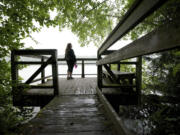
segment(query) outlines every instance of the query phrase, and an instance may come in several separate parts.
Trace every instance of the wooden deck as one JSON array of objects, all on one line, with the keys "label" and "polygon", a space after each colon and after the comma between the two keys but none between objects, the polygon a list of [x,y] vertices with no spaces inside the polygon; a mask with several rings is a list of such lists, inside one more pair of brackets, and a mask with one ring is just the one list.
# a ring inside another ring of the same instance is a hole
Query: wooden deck
[{"label": "wooden deck", "polygon": [[76,78],[72,80],[69,80],[61,78],[60,80],[59,78],[59,91],[60,95],[74,95],[89,94],[96,94],[96,85],[97,83],[96,78]]},{"label": "wooden deck", "polygon": [[[65,78],[59,78],[59,94],[62,95],[74,95],[91,94],[96,94],[96,89],[97,79],[95,78],[76,78],[72,80],[68,80]],[[26,92],[27,95],[53,95],[53,89],[31,89]],[[50,80],[48,81],[43,85],[52,85],[52,81]]]},{"label": "wooden deck", "polygon": [[23,132],[24,135],[75,135],[73,134],[80,135],[111,135],[115,134],[112,123],[108,120],[105,116],[104,106],[100,103],[96,95],[96,78],[87,78],[83,79],[79,78],[73,80],[59,79],[60,87],[59,91],[61,95],[54,98],[48,105],[43,108],[40,112],[25,128]]}]

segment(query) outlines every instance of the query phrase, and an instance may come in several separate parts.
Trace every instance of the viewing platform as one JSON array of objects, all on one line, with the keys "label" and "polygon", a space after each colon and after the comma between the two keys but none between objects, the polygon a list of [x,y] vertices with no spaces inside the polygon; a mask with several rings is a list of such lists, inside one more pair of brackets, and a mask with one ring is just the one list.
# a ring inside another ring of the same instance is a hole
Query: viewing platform
[{"label": "viewing platform", "polygon": [[[67,135],[75,135],[73,134],[80,135],[113,135],[113,125],[108,119],[105,114],[104,106],[100,102],[96,93],[96,78],[76,78],[72,80],[68,80],[64,78],[59,78],[60,87],[59,90],[60,95],[51,100],[49,104],[44,107],[38,114],[24,129],[23,133],[27,135],[60,135],[58,134]],[[33,91],[40,91],[37,93],[46,94],[41,91],[33,89],[34,90],[27,93],[34,93]],[[48,95],[53,95],[53,90],[45,90],[52,92],[47,92]],[[47,84],[52,82],[48,80]]]},{"label": "viewing platform", "polygon": [[[124,125],[119,115],[120,109],[123,114],[127,114],[119,106],[126,106],[135,105],[135,109],[142,105],[143,92],[141,92],[142,86],[143,56],[160,52],[176,49],[180,47],[180,19],[178,18],[172,22],[167,23],[132,42],[122,48],[115,50],[109,50],[117,41],[122,39],[129,31],[134,29],[137,25],[141,23],[161,7],[166,2],[162,0],[151,1],[145,0],[135,0],[131,7],[100,47],[97,52],[97,58],[83,58],[77,59],[77,64],[81,64],[81,78],[77,78],[70,80],[61,77],[58,71],[61,66],[58,62],[60,61],[65,63],[65,59],[59,59],[57,56],[57,49],[41,49],[19,50],[12,50],[11,57],[11,65],[12,87],[13,102],[14,106],[40,106],[42,110],[38,114],[38,115],[27,124],[23,131],[23,135],[95,135],[130,135],[138,134],[136,130],[128,129],[129,125]],[[33,73],[33,70],[31,75],[24,83],[19,79],[18,70],[18,66],[22,64],[25,65],[40,65],[38,69]],[[93,64],[97,66],[96,71],[96,77],[87,78],[85,72],[85,64]],[[45,69],[48,65],[52,67],[52,74],[45,77]],[[37,58],[37,61],[26,61],[21,60],[21,57],[30,57]],[[128,65],[134,69],[127,72],[123,71],[123,67],[128,69]],[[162,97],[156,95],[161,101]],[[132,126],[133,128],[138,124],[136,123]],[[40,84],[33,84],[38,81]],[[173,96],[171,101],[175,101]],[[39,74],[40,78],[36,79]],[[179,84],[178,82],[177,88],[179,88]],[[147,94],[144,98],[148,98]],[[142,115],[141,111],[138,112]],[[139,126],[143,127],[143,124]]]}]

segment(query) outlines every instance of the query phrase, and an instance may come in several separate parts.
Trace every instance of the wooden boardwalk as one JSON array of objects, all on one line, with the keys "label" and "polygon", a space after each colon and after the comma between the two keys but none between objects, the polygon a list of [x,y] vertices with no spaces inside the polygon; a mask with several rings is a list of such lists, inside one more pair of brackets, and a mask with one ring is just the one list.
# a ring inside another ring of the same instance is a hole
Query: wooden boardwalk
[{"label": "wooden boardwalk", "polygon": [[112,123],[105,117],[105,113],[103,105],[99,101],[96,95],[96,78],[88,78],[82,79],[78,78],[80,79],[68,80],[64,79],[60,79],[60,91],[61,95],[53,99],[48,105],[43,108],[40,112],[26,127],[23,132],[24,135],[113,135],[113,131],[114,132]]},{"label": "wooden boardwalk", "polygon": [[[68,80],[65,78],[59,78],[59,94],[62,95],[74,95],[91,94],[96,94],[96,87],[97,79],[95,78],[76,78],[72,80]],[[31,89],[27,91],[26,94],[31,95],[53,95],[53,89]],[[43,85],[52,85],[52,80],[48,80],[50,81],[48,81]]]}]

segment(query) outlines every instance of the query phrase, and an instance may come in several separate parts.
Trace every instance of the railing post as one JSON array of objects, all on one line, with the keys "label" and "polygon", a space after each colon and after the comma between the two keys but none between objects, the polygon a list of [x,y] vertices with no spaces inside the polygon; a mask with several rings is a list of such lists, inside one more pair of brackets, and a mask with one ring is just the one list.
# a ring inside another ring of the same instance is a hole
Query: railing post
[{"label": "railing post", "polygon": [[112,71],[111,67],[111,64],[109,64],[109,67]]},{"label": "railing post", "polygon": [[15,50],[12,50],[11,55],[11,72],[12,86],[12,91],[13,99],[13,103],[15,103],[14,99],[15,100],[14,96],[17,94],[15,94],[16,92],[18,81],[18,68],[16,62],[15,64],[16,59]]},{"label": "railing post", "polygon": [[84,78],[85,77],[84,68],[84,60],[82,60],[82,73],[81,77]]},{"label": "railing post", "polygon": [[[102,65],[98,65],[97,70],[97,81],[98,87],[101,91],[102,85]],[[97,59],[100,60],[101,59],[101,55],[99,55],[99,50],[97,54]]]},{"label": "railing post", "polygon": [[142,78],[142,56],[140,56],[138,57],[137,58],[136,73],[136,88],[138,96],[138,104],[142,103],[141,102],[141,92]]},{"label": "railing post", "polygon": [[[45,83],[45,69],[43,69],[41,73],[41,82],[42,84]],[[42,56],[41,61],[43,64],[44,60],[44,56]]]},{"label": "railing post", "polygon": [[54,90],[54,96],[57,95],[59,95],[59,91],[58,80],[58,67],[57,63],[58,65],[57,60],[57,50],[55,50],[52,55],[53,59],[52,68],[53,84]]},{"label": "railing post", "polygon": [[118,63],[117,66],[117,70],[120,71],[120,63]]}]

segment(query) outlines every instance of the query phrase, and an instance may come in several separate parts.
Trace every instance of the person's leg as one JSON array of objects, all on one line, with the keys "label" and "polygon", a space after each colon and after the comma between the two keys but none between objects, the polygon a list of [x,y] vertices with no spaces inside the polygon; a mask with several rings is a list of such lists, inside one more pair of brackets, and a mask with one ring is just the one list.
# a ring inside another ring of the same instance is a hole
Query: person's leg
[{"label": "person's leg", "polygon": [[70,79],[74,79],[72,76],[73,71],[74,63],[71,63],[70,66]]},{"label": "person's leg", "polygon": [[67,80],[71,79],[70,78],[71,72],[70,74],[71,70],[71,66],[69,61],[67,61],[68,70],[67,71]]}]

